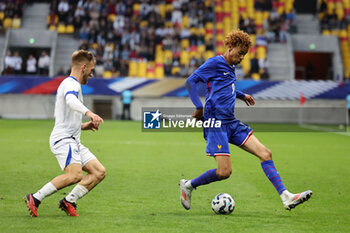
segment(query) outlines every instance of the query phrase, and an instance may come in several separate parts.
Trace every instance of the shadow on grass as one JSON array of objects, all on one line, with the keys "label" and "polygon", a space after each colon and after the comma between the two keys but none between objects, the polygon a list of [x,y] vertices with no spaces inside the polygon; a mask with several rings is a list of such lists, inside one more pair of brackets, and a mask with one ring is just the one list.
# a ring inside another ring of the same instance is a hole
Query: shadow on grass
[{"label": "shadow on grass", "polygon": [[201,211],[192,211],[194,212],[184,210],[184,211],[169,212],[165,213],[161,213],[161,215],[166,215],[176,217],[196,218],[197,217],[206,217],[223,218],[221,217],[230,218],[249,218],[264,219],[268,218],[273,219],[273,218],[278,219],[284,219],[292,217],[286,212],[287,213],[276,212],[256,211],[255,212],[249,211],[234,211],[232,214],[226,215],[215,214],[214,212],[205,210]]}]

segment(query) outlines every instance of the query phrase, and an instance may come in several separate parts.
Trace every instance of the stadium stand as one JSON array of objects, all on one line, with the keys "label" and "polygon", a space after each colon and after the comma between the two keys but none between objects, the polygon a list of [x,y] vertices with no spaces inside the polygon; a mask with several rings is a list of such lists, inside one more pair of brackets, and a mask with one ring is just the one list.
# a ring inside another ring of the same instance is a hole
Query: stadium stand
[{"label": "stadium stand", "polygon": [[[233,28],[239,28],[248,32],[253,42],[253,46],[237,70],[238,78],[269,79],[270,68],[276,67],[276,60],[268,61],[275,58],[273,51],[278,51],[280,55],[288,53],[285,46],[287,34],[295,32],[295,13],[293,7],[294,0],[241,0],[157,1],[114,1],[104,0],[84,1],[57,0],[50,2],[50,6],[46,16],[47,29],[58,31],[59,36],[56,55],[53,59],[56,67],[54,73],[58,73],[58,67],[70,68],[56,58],[63,58],[62,52],[65,46],[73,47],[75,43],[62,43],[70,41],[72,36],[80,41],[79,49],[89,49],[96,55],[97,59],[96,75],[107,79],[115,77],[145,77],[151,79],[169,77],[186,77],[208,58],[217,54],[222,54],[225,49],[222,42],[226,34]],[[348,1],[325,1],[319,0],[319,4],[327,13],[332,11],[336,13],[340,28],[331,32],[339,35],[346,76],[349,77],[349,42],[348,38],[350,29],[344,21],[348,15],[347,7]],[[1,10],[12,4],[2,4]],[[325,12],[320,12],[320,18],[322,18]],[[286,66],[291,64],[282,64]]]},{"label": "stadium stand", "polygon": [[[75,38],[81,40],[80,48],[92,50],[96,54],[102,77],[108,78],[125,74],[131,77],[163,78],[168,77],[186,77],[210,57],[224,52],[223,40],[225,35],[233,28],[240,28],[246,31],[251,35],[254,45],[242,63],[243,77],[251,77],[257,80],[268,77],[267,56],[267,41],[283,41],[291,23],[287,16],[292,13],[294,0],[283,1],[241,0],[236,0],[162,1],[77,1],[51,1],[50,13],[47,17],[47,26],[49,30],[55,30],[60,34],[73,34]],[[112,70],[105,71],[107,58],[113,62]],[[252,65],[258,66],[258,69],[251,70]],[[260,68],[259,64],[266,64]]]},{"label": "stadium stand", "polygon": [[350,35],[350,0],[318,0],[319,8],[320,29],[322,34],[326,36],[329,35],[337,36],[339,38],[340,42],[341,51],[345,73],[345,78],[350,79],[350,43],[349,39]]},{"label": "stadium stand", "polygon": [[21,27],[21,20],[23,13],[23,5],[25,1],[23,0],[19,0],[11,1],[13,0],[9,1],[1,1],[0,4],[0,31],[5,31],[10,28],[17,29]]},{"label": "stadium stand", "polygon": [[[243,72],[240,78],[266,79],[269,77],[267,52],[268,48],[268,42],[285,42],[287,33],[293,31],[293,0],[284,1],[280,0],[269,1],[259,0],[225,0],[173,1],[169,0],[157,1],[113,1],[103,0],[85,1],[55,0],[50,2],[50,7],[46,19],[47,30],[55,31],[60,35],[68,35],[73,36],[80,41],[79,49],[88,49],[94,52],[97,58],[99,77],[108,78],[123,76],[155,78],[161,79],[165,77],[187,77],[208,58],[224,52],[223,40],[225,35],[233,28],[239,28],[250,33],[253,43],[253,47],[237,69],[237,73]],[[0,3],[0,20],[3,19],[3,28],[20,28],[23,11],[23,0]],[[61,61],[58,67],[64,66]]]}]

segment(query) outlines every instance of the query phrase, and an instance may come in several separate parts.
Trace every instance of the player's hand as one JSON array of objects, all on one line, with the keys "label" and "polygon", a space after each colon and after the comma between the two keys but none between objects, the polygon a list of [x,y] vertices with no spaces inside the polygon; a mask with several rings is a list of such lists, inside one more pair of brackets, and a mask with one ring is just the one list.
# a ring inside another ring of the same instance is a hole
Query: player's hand
[{"label": "player's hand", "polygon": [[81,129],[84,130],[92,130],[94,132],[99,129],[98,128],[98,127],[96,128],[92,122],[93,121],[88,121],[90,122],[86,122],[81,125]]},{"label": "player's hand", "polygon": [[96,114],[90,111],[87,111],[85,115],[90,118],[91,121],[94,127],[94,129],[98,130],[99,125],[100,123],[104,124],[104,122],[102,118]]},{"label": "player's hand", "polygon": [[247,94],[245,94],[245,98],[244,96],[243,100],[246,104],[247,106],[254,105],[255,104],[255,100],[254,99],[251,95]]},{"label": "player's hand", "polygon": [[201,120],[201,119],[203,116],[203,108],[199,108],[201,109],[196,109],[196,110],[192,115],[192,117],[196,119],[197,120]]}]

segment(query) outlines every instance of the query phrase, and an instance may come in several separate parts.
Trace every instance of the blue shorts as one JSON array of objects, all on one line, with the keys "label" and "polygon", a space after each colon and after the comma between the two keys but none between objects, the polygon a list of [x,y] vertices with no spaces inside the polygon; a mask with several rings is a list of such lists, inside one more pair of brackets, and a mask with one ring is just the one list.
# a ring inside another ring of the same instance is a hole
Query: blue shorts
[{"label": "blue shorts", "polygon": [[220,129],[214,128],[204,128],[204,137],[207,143],[206,152],[208,156],[230,156],[229,143],[233,144],[237,146],[242,146],[253,132],[252,128],[248,125],[236,119],[234,121],[226,124],[222,124]]}]

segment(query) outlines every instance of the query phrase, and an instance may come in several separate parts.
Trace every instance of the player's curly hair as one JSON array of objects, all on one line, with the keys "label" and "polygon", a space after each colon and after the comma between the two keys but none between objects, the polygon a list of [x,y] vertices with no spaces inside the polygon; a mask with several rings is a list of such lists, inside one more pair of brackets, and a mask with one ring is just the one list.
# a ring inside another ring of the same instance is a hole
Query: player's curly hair
[{"label": "player's curly hair", "polygon": [[251,39],[247,33],[241,30],[232,30],[231,32],[227,34],[226,38],[224,40],[224,45],[227,47],[242,47],[248,51],[252,45]]},{"label": "player's curly hair", "polygon": [[72,57],[72,65],[80,65],[85,62],[89,62],[93,61],[95,64],[96,62],[95,58],[91,51],[82,50],[78,50],[78,51],[73,52]]}]

